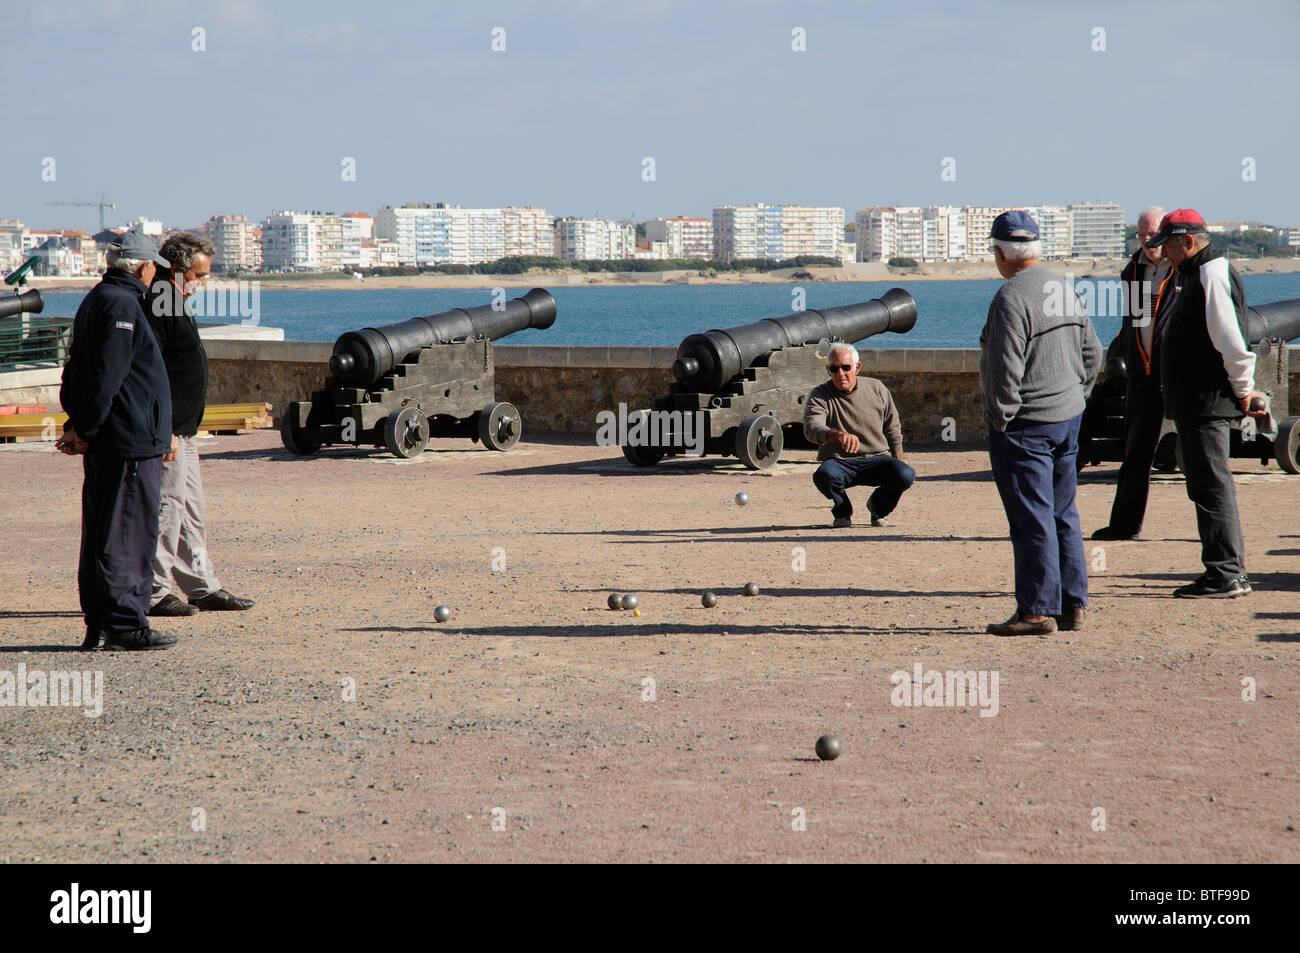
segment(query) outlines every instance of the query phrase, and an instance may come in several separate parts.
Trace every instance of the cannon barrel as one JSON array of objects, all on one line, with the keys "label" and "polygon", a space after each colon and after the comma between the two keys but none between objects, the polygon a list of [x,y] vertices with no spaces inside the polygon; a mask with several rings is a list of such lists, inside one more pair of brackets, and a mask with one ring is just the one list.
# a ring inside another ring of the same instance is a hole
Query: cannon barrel
[{"label": "cannon barrel", "polygon": [[885,331],[906,332],[914,326],[917,314],[915,301],[907,291],[895,287],[881,297],[867,302],[817,310],[809,310],[736,327],[693,334],[683,339],[671,370],[681,385],[702,393],[717,391],[730,379],[762,357],[778,349],[824,340],[840,340],[851,343]]},{"label": "cannon barrel", "polygon": [[1300,336],[1300,298],[1246,307],[1246,341],[1249,346],[1264,340],[1280,341],[1287,342]]},{"label": "cannon barrel", "polygon": [[0,318],[7,317],[23,313],[37,314],[43,310],[44,304],[43,299],[39,290],[32,289],[24,292],[0,295]]},{"label": "cannon barrel", "polygon": [[336,340],[330,362],[331,371],[345,387],[369,387],[400,364],[408,361],[424,347],[468,339],[495,340],[520,330],[531,328],[546,329],[554,323],[557,304],[545,289],[534,288],[521,297],[513,299],[500,310],[491,305],[452,310],[438,314],[414,318],[386,326],[346,332]]}]

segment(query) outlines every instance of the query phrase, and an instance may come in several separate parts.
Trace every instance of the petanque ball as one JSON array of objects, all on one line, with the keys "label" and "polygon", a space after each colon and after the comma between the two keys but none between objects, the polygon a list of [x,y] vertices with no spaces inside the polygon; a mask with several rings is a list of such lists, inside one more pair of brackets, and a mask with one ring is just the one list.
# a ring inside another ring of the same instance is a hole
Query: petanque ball
[{"label": "petanque ball", "polygon": [[815,750],[819,759],[824,760],[835,760],[841,753],[841,743],[837,736],[833,735],[823,735],[818,738],[815,745]]},{"label": "petanque ball", "polygon": [[749,501],[749,495],[745,492],[738,492],[735,497],[735,501],[737,505],[742,506],[746,505]]},{"label": "petanque ball", "polygon": [[450,618],[451,612],[450,606],[440,605],[435,608],[434,613],[435,619],[439,622],[445,622]]},{"label": "petanque ball", "polygon": [[704,608],[712,608],[716,606],[718,602],[718,598],[716,594],[711,591],[706,591],[702,596],[701,601]]},{"label": "petanque ball", "polygon": [[757,584],[753,582],[747,582],[743,588],[743,594],[746,596],[758,596],[760,591]]},{"label": "petanque ball", "polygon": [[635,595],[630,593],[622,596],[621,603],[623,609],[628,610],[635,610],[638,606],[639,600]]},{"label": "petanque ball", "polygon": [[607,604],[611,610],[617,610],[622,608],[621,599],[621,595],[617,593],[613,593],[608,596]]}]

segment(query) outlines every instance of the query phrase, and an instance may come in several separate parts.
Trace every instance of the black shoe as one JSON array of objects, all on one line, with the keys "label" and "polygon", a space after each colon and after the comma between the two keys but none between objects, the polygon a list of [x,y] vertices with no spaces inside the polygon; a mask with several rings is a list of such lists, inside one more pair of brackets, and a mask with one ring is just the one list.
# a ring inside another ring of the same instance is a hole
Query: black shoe
[{"label": "black shoe", "polygon": [[1174,595],[1180,598],[1210,598],[1225,599],[1236,598],[1253,592],[1248,576],[1244,575],[1220,584],[1213,584],[1204,577],[1199,578],[1191,584],[1175,590]]},{"label": "black shoe", "polygon": [[108,651],[123,651],[164,649],[174,645],[178,641],[176,637],[146,627],[134,630],[114,632],[106,630],[104,649]]},{"label": "black shoe", "polygon": [[250,609],[254,604],[253,600],[234,596],[223,588],[206,596],[196,599],[191,598],[188,603],[203,611],[240,611]]},{"label": "black shoe", "polygon": [[154,617],[192,616],[199,613],[200,609],[196,605],[192,605],[182,602],[177,596],[169,593],[150,609],[148,615]]},{"label": "black shoe", "polygon": [[1106,541],[1131,540],[1138,538],[1138,531],[1126,532],[1110,526],[1106,526],[1094,531],[1091,535],[1091,539]]},{"label": "black shoe", "polygon": [[870,517],[870,523],[872,527],[888,526],[892,525],[886,516],[880,515],[876,512],[868,501],[867,507]]},{"label": "black shoe", "polygon": [[82,644],[79,650],[86,651],[94,651],[98,649],[101,638],[101,630],[96,626],[87,625],[86,634]]}]

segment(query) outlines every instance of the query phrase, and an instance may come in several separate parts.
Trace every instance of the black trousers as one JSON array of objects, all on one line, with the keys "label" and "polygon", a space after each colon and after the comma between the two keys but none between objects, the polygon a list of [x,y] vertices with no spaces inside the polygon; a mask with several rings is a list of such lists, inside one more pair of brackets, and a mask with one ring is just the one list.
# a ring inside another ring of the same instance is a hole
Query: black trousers
[{"label": "black trousers", "polygon": [[1158,378],[1146,376],[1129,380],[1126,391],[1125,434],[1125,453],[1118,477],[1116,492],[1108,526],[1127,535],[1136,535],[1142,527],[1149,496],[1150,474],[1164,419],[1162,397]]},{"label": "black trousers", "polygon": [[1182,467],[1184,472],[1188,497],[1195,505],[1199,535],[1202,545],[1202,560],[1209,585],[1222,585],[1244,574],[1244,544],[1229,461],[1230,420],[1224,419],[1180,417],[1175,417]]},{"label": "black trousers", "polygon": [[85,454],[82,505],[82,533],[78,579],[81,605],[87,626],[102,631],[129,631],[147,627],[153,580],[153,563],[158,536],[162,457],[135,460],[92,452]]}]

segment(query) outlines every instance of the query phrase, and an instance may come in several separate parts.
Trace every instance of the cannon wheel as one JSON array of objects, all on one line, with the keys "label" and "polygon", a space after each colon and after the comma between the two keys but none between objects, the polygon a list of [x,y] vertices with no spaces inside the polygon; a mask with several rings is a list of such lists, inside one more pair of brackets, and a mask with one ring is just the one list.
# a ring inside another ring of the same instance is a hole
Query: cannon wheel
[{"label": "cannon wheel", "polygon": [[310,456],[317,452],[322,445],[320,438],[312,439],[305,436],[304,431],[294,426],[291,412],[287,413],[282,420],[280,430],[283,446],[294,455],[303,456]]},{"label": "cannon wheel", "polygon": [[1159,440],[1153,460],[1153,466],[1156,471],[1164,473],[1176,472],[1179,468],[1179,462],[1177,452],[1177,434],[1169,433]]},{"label": "cannon wheel", "polygon": [[410,406],[392,411],[384,421],[383,432],[385,447],[398,458],[411,458],[420,455],[428,444],[430,433],[428,420],[418,408]]},{"label": "cannon wheel", "polygon": [[736,455],[747,468],[756,470],[769,468],[777,462],[783,448],[783,438],[781,426],[772,415],[762,414],[754,414],[745,417],[737,428],[736,439]]},{"label": "cannon wheel", "polygon": [[622,449],[625,459],[634,465],[640,467],[653,467],[663,459],[663,454],[646,447],[624,445]]},{"label": "cannon wheel", "polygon": [[1284,471],[1294,474],[1300,473],[1300,416],[1291,416],[1279,422],[1277,436],[1274,441],[1275,458]]},{"label": "cannon wheel", "polygon": [[479,412],[478,421],[478,431],[480,440],[490,449],[500,451],[507,451],[516,445],[522,434],[521,416],[517,408],[507,402],[497,402],[489,405]]}]

